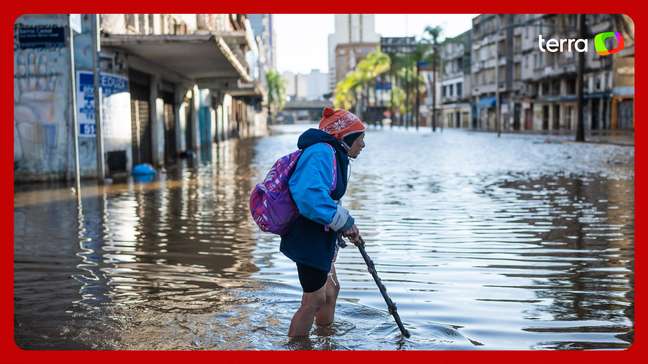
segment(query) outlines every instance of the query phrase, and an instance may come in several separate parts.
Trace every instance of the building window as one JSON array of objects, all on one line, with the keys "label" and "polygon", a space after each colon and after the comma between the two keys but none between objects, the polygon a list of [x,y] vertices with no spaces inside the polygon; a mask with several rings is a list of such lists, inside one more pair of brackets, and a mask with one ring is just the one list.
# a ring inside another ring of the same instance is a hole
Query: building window
[{"label": "building window", "polygon": [[154,17],[155,19],[154,14],[149,14],[148,17],[148,34],[155,34],[154,23],[155,25]]},{"label": "building window", "polygon": [[565,116],[564,114],[565,120],[565,126],[570,129],[572,128],[572,106],[567,106],[566,109]]},{"label": "building window", "polygon": [[125,14],[125,19],[126,29],[127,33],[135,33],[136,31],[136,19],[134,14]]},{"label": "building window", "polygon": [[442,86],[442,96],[445,97],[446,97],[446,86]]},{"label": "building window", "polygon": [[598,91],[602,89],[601,78],[602,77],[595,77],[596,79],[596,83],[595,90]]},{"label": "building window", "polygon": [[138,14],[137,31],[140,34],[145,34],[146,30],[146,15],[144,14]]},{"label": "building window", "polygon": [[457,95],[458,97],[462,97],[463,96],[462,93],[463,89],[462,91],[462,83],[460,82],[458,83],[457,84]]},{"label": "building window", "polygon": [[576,80],[574,79],[568,79],[566,83],[567,93],[569,95],[571,95],[575,94],[576,90]]},{"label": "building window", "polygon": [[452,97],[454,96],[454,85],[452,84],[450,84],[449,89],[449,96]]},{"label": "building window", "polygon": [[167,23],[166,21],[167,15],[163,14],[160,14],[160,33],[163,34],[167,34],[168,32],[167,27]]}]

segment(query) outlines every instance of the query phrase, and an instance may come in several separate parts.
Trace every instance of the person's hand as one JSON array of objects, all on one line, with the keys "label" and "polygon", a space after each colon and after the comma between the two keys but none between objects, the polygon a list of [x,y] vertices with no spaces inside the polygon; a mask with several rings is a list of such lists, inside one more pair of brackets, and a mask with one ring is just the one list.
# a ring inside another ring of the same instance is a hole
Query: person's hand
[{"label": "person's hand", "polygon": [[353,243],[357,246],[360,242],[360,233],[355,223],[352,227],[342,232],[342,235],[347,238]]}]

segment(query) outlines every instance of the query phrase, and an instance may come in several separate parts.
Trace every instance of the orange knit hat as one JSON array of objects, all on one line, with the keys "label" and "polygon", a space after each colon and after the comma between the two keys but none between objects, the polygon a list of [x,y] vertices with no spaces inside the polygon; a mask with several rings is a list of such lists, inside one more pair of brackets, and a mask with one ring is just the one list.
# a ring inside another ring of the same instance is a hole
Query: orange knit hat
[{"label": "orange knit hat", "polygon": [[354,133],[363,132],[367,129],[364,124],[357,116],[350,112],[342,109],[334,110],[332,108],[326,107],[323,111],[322,118],[319,124],[319,129],[330,134],[338,140],[342,141],[344,137]]}]

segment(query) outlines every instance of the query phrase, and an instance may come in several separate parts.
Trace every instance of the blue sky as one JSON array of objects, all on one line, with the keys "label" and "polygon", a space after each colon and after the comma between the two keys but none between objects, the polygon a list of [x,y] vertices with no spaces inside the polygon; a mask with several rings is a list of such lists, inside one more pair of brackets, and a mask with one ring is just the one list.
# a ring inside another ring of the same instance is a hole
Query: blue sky
[{"label": "blue sky", "polygon": [[[312,69],[319,69],[326,73],[328,69],[327,46],[327,35],[334,32],[334,14],[275,14],[275,23],[277,38],[277,67],[281,72],[290,70],[294,72],[307,73]],[[376,32],[383,36],[420,36],[427,25],[440,25],[444,30],[443,35],[451,37],[471,28],[471,19],[477,14],[376,14],[375,18]]]}]

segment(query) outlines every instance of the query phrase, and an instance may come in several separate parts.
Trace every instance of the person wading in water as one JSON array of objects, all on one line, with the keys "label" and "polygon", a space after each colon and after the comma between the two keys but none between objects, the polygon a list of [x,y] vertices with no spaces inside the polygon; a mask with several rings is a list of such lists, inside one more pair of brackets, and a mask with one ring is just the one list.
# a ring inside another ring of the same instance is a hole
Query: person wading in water
[{"label": "person wading in water", "polygon": [[298,138],[298,148],[303,150],[289,182],[289,190],[300,215],[281,238],[280,251],[296,263],[300,283],[303,290],[301,305],[292,318],[288,337],[302,337],[308,336],[314,320],[319,327],[333,323],[336,301],[340,288],[335,271],[334,262],[337,255],[337,235],[341,234],[357,244],[359,240],[360,234],[352,216],[339,202],[347,190],[349,158],[356,158],[365,146],[364,141],[365,125],[357,116],[345,110],[325,108],[318,129],[309,129]]}]

